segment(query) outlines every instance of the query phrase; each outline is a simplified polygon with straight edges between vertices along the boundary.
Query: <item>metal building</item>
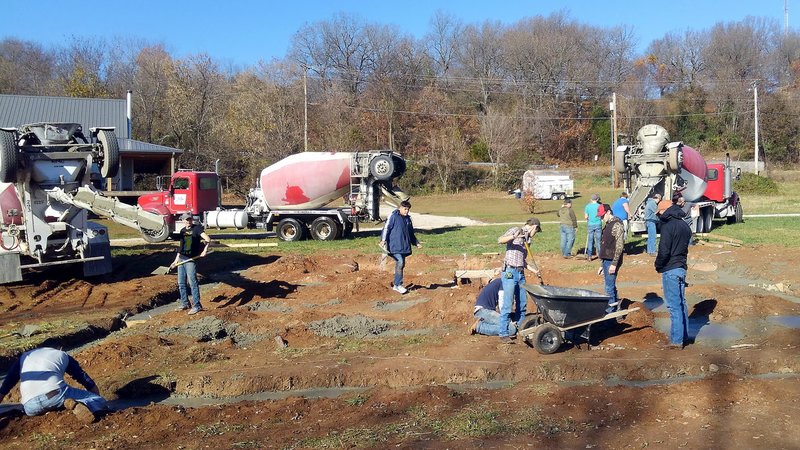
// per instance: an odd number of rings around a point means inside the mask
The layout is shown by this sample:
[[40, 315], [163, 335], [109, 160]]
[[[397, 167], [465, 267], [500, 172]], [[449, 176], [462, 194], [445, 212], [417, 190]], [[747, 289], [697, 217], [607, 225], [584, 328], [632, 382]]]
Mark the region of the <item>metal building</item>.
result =
[[109, 186], [106, 179], [103, 183], [103, 188], [119, 195], [133, 194], [135, 174], [150, 174], [171, 175], [176, 169], [176, 159], [183, 151], [179, 149], [148, 143], [131, 139], [130, 92], [127, 99], [103, 99], [0, 94], [0, 127], [18, 127], [25, 124], [40, 122], [57, 122], [80, 123], [85, 129], [102, 126], [114, 126], [119, 143], [120, 151], [120, 170]]

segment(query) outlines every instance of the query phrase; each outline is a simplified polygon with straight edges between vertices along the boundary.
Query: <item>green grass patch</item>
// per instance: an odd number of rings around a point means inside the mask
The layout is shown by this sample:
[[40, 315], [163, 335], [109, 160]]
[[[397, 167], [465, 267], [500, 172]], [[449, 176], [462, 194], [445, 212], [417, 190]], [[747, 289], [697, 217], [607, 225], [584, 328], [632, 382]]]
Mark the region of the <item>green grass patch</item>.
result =
[[741, 174], [741, 176], [738, 180], [734, 180], [733, 185], [735, 191], [741, 195], [745, 194], [756, 195], [768, 195], [766, 196], [776, 195], [780, 193], [779, 185], [774, 180], [751, 173], [746, 172]]

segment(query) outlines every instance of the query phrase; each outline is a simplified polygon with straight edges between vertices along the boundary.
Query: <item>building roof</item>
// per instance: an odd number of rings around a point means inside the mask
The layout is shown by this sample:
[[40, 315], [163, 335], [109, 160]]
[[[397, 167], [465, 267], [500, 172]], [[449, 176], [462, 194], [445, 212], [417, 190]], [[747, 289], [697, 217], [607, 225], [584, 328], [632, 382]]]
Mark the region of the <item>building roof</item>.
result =
[[165, 146], [129, 139], [118, 138], [119, 146], [121, 154], [134, 153], [161, 154], [174, 154], [179, 155], [183, 153], [183, 150]]
[[6, 95], [0, 94], [0, 127], [20, 127], [21, 125], [40, 122], [53, 122], [80, 123], [86, 129], [94, 127], [115, 127], [115, 132], [118, 138], [129, 139], [126, 112], [127, 107], [125, 99], [104, 99], [17, 95]]

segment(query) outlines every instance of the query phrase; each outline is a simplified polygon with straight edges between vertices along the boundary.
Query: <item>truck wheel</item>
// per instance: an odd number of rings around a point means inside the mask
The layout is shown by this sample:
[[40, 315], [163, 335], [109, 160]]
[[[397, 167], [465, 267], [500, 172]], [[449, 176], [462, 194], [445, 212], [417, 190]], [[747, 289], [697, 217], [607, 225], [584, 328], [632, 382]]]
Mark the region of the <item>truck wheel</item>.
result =
[[554, 193], [554, 194], [551, 195], [551, 200], [557, 200], [559, 199], [559, 195]]
[[346, 238], [350, 237], [354, 228], [354, 223], [346, 219], [342, 233], [342, 238]]
[[116, 176], [118, 172], [120, 163], [119, 152], [119, 145], [114, 131], [106, 130], [98, 130], [97, 138], [103, 150], [103, 158], [100, 170], [101, 176], [104, 178], [112, 178]]
[[337, 222], [332, 218], [323, 216], [314, 220], [310, 226], [310, 233], [313, 239], [321, 241], [331, 241], [337, 239], [340, 233], [340, 228]]
[[734, 214], [727, 217], [727, 223], [730, 224], [741, 223], [743, 220], [743, 210], [740, 202], [738, 202], [734, 208]]
[[17, 149], [13, 132], [0, 131], [0, 182], [9, 183], [13, 183], [17, 181]]
[[709, 233], [712, 229], [714, 214], [714, 208], [709, 206], [704, 209], [702, 214], [703, 226], [703, 233]]
[[158, 243], [166, 241], [170, 236], [170, 229], [169, 224], [165, 223], [164, 227], [159, 231], [148, 230], [143, 228], [141, 231], [142, 236], [145, 241], [149, 243]]
[[285, 218], [280, 221], [277, 228], [277, 235], [279, 239], [288, 242], [292, 242], [302, 240], [304, 236], [304, 225], [298, 220], [291, 218]]
[[668, 161], [669, 170], [676, 173], [680, 171], [681, 166], [683, 157], [681, 149], [677, 147], [669, 148]]
[[394, 165], [393, 178], [397, 178], [401, 176], [405, 173], [406, 169], [406, 163], [405, 159], [398, 157], [393, 157]]
[[370, 163], [370, 173], [379, 181], [383, 181], [391, 179], [394, 173], [395, 165], [391, 157], [384, 155], [379, 155], [372, 159]]
[[560, 330], [550, 323], [544, 323], [546, 324], [539, 325], [531, 337], [534, 347], [540, 354], [551, 354], [557, 351], [563, 342], [562, 336]]

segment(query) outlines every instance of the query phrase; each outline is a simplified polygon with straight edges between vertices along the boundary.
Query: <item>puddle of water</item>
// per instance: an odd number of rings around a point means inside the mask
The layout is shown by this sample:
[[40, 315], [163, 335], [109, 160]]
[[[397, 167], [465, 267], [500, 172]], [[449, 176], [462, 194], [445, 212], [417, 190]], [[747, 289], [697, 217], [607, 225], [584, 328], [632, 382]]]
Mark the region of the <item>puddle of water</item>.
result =
[[[689, 328], [688, 333], [690, 338], [694, 338], [695, 342], [700, 343], [707, 341], [730, 341], [740, 339], [744, 336], [738, 329], [732, 326], [709, 323], [707, 318], [689, 318]], [[655, 318], [654, 328], [668, 336], [670, 328], [670, 318]]]
[[788, 328], [800, 328], [800, 316], [773, 316], [768, 318], [768, 321]]

